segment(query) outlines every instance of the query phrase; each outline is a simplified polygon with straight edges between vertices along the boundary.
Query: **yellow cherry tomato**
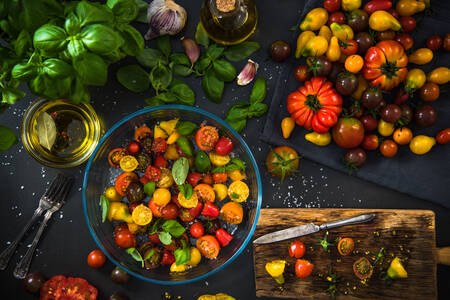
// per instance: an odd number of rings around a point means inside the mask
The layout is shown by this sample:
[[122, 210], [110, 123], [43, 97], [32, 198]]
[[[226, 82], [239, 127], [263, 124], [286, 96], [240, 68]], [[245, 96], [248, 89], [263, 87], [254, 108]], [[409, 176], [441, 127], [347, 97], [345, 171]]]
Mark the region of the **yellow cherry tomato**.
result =
[[233, 181], [228, 188], [228, 195], [230, 199], [238, 203], [246, 201], [249, 195], [249, 188], [248, 186], [245, 182], [241, 181]]
[[344, 42], [348, 40], [350, 40], [354, 38], [354, 33], [352, 28], [346, 24], [339, 24], [335, 22], [333, 22], [330, 26], [330, 28], [334, 36], [335, 36], [340, 40]]
[[301, 54], [301, 53], [307, 42], [315, 36], [314, 32], [310, 31], [304, 31], [298, 36], [297, 41], [297, 46], [296, 50], [295, 55], [296, 58], [300, 58]]
[[166, 188], [158, 188], [154, 191], [153, 195], [153, 199], [156, 205], [157, 204], [159, 206], [165, 206], [169, 203], [171, 199], [171, 195], [170, 191]]
[[358, 80], [358, 84], [357, 88], [353, 94], [352, 93], [351, 97], [356, 100], [360, 100], [363, 92], [369, 87], [368, 83], [361, 73], [357, 78]]
[[378, 124], [378, 131], [380, 134], [381, 135], [386, 137], [392, 135], [392, 132], [393, 134], [395, 128], [393, 123], [391, 123], [387, 122], [382, 119], [381, 118]]
[[377, 31], [383, 31], [392, 30], [397, 31], [401, 29], [402, 27], [398, 20], [394, 17], [388, 12], [383, 10], [378, 10], [371, 14], [369, 18], [369, 27], [374, 30]]
[[319, 146], [327, 146], [331, 141], [331, 134], [328, 132], [321, 134], [316, 132], [312, 132], [305, 135], [305, 139], [310, 142]]
[[139, 231], [141, 227], [134, 223], [127, 223], [128, 230], [132, 233], [134, 234], [138, 232]]
[[230, 171], [227, 171], [227, 174], [229, 178], [233, 181], [243, 180], [246, 179], [246, 176], [244, 172], [240, 170], [234, 170]]
[[154, 128], [154, 136], [155, 140], [157, 138], [164, 138], [164, 139], [168, 137], [167, 133], [157, 125], [155, 125]]
[[358, 73], [362, 68], [364, 64], [364, 60], [363, 59], [360, 55], [355, 54], [347, 57], [345, 61], [345, 69], [350, 72], [353, 73]]
[[112, 220], [119, 221], [123, 221], [127, 223], [133, 223], [132, 217], [129, 211], [128, 205], [122, 202], [111, 202], [109, 208], [107, 218], [110, 221], [114, 221]]
[[413, 153], [418, 155], [422, 155], [430, 151], [432, 148], [436, 143], [436, 142], [435, 138], [423, 135], [419, 135], [412, 138], [412, 139], [409, 144], [410, 149]]
[[283, 284], [284, 282], [284, 278], [283, 274], [285, 269], [286, 261], [284, 260], [274, 260], [267, 263], [266, 262], [265, 268], [269, 275], [275, 279], [278, 284]]
[[176, 149], [176, 145], [174, 144], [169, 144], [165, 153], [164, 152], [164, 157], [168, 160], [177, 160], [180, 156], [177, 151]]
[[342, 9], [345, 11], [352, 11], [358, 9], [360, 6], [361, 8], [361, 0], [342, 0], [341, 5]]
[[396, 129], [393, 134], [393, 138], [396, 143], [400, 145], [405, 145], [409, 144], [409, 143], [413, 137], [412, 131], [408, 128], [406, 127], [402, 127]]
[[329, 43], [332, 36], [332, 33], [330, 29], [327, 25], [323, 25], [320, 29], [318, 35], [324, 37], [327, 41]]
[[413, 0], [399, 0], [396, 5], [396, 10], [400, 16], [410, 16], [415, 14], [424, 10], [426, 6], [424, 2]]
[[105, 190], [104, 194], [108, 199], [110, 201], [121, 201], [123, 197], [118, 193], [114, 186], [110, 186]]
[[325, 54], [328, 48], [328, 43], [326, 39], [324, 37], [320, 36], [315, 36], [308, 41], [305, 46], [301, 51], [301, 55], [307, 57], [312, 56], [317, 57], [322, 55]]
[[450, 72], [449, 68], [445, 67], [438, 67], [430, 72], [427, 76], [427, 80], [434, 83], [442, 85], [448, 83], [450, 79]]
[[341, 55], [341, 51], [339, 45], [338, 39], [336, 36], [332, 36], [326, 53], [327, 58], [332, 62], [334, 62], [338, 61]]
[[140, 226], [144, 226], [150, 223], [152, 219], [152, 213], [151, 209], [146, 206], [142, 204], [141, 204], [134, 208], [134, 209], [132, 213], [132, 218], [135, 224]]
[[201, 254], [199, 250], [195, 247], [191, 247], [190, 250], [190, 261], [186, 264], [193, 267], [199, 264], [201, 260]]
[[206, 295], [202, 295], [196, 300], [236, 300], [235, 298], [229, 295], [223, 293], [219, 293], [215, 295], [204, 294]]
[[180, 192], [178, 195], [177, 199], [180, 205], [185, 208], [193, 208], [197, 206], [198, 204], [198, 197], [196, 193], [194, 191], [192, 194], [190, 198], [188, 199], [186, 199], [183, 194], [183, 193]]
[[178, 132], [175, 131], [171, 133], [167, 140], [167, 144], [170, 145], [175, 143], [180, 136], [178, 133]]
[[324, 25], [325, 25], [328, 19], [328, 11], [323, 8], [315, 8], [308, 12], [304, 19], [301, 23], [299, 28], [303, 31], [309, 31], [307, 30], [314, 31], [318, 30]]
[[178, 118], [167, 121], [164, 121], [160, 122], [159, 127], [164, 130], [167, 134], [167, 135], [171, 135], [175, 130], [177, 124], [179, 120]]
[[414, 68], [416, 69], [413, 69], [409, 70], [405, 80], [405, 91], [410, 92], [419, 89], [424, 85], [426, 80], [426, 76], [424, 72], [420, 69]]
[[189, 266], [186, 264], [177, 265], [175, 262], [171, 264], [170, 268], [170, 272], [175, 273], [181, 273], [187, 271]]
[[120, 163], [120, 168], [125, 172], [131, 172], [135, 170], [138, 167], [139, 163], [135, 157], [130, 155], [127, 155], [123, 157], [120, 159], [119, 165]]
[[213, 165], [219, 167], [223, 166], [229, 163], [231, 159], [230, 158], [228, 155], [220, 155], [214, 152], [210, 152], [209, 155], [210, 160]]
[[227, 196], [228, 189], [226, 185], [222, 184], [214, 184], [213, 187], [215, 194], [215, 199], [216, 197], [217, 201], [221, 201], [225, 199]]
[[286, 117], [282, 119], [281, 125], [282, 133], [284, 138], [287, 139], [288, 139], [293, 130], [295, 126], [295, 124], [294, 120], [290, 117]]
[[414, 51], [410, 56], [409, 54], [408, 61], [409, 63], [413, 63], [419, 65], [423, 65], [429, 63], [433, 58], [433, 51], [427, 48], [421, 48]]
[[157, 181], [156, 186], [160, 188], [169, 188], [173, 185], [174, 181], [171, 171], [167, 168], [161, 168], [161, 178]]

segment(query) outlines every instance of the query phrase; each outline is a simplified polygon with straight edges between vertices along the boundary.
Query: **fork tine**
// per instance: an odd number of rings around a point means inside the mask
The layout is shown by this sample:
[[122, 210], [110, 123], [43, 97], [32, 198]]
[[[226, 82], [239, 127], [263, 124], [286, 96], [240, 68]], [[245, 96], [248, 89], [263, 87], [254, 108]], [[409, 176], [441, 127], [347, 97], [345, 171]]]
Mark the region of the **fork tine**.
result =
[[54, 193], [56, 189], [59, 185], [62, 179], [62, 175], [63, 176], [60, 172], [52, 181], [51, 184], [44, 194], [43, 197], [50, 197], [55, 194]]
[[57, 198], [60, 197], [61, 193], [64, 189], [66, 185], [70, 182], [70, 178], [63, 175], [61, 175], [61, 180], [59, 184], [56, 188], [54, 192], [49, 198], [50, 201], [53, 202], [57, 201]]
[[64, 187], [62, 188], [60, 192], [55, 199], [56, 201], [63, 204], [72, 186], [72, 182], [73, 182], [72, 178], [68, 177], [67, 176]]

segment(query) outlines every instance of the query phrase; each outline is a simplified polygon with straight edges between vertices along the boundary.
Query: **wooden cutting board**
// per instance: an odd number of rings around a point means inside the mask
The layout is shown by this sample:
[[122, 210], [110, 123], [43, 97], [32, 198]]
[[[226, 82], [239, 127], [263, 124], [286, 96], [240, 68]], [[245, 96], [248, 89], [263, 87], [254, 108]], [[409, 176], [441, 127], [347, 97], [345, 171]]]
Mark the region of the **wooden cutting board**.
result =
[[[437, 299], [435, 221], [434, 212], [427, 210], [335, 209], [262, 209], [255, 233], [254, 238], [279, 230], [312, 222], [319, 225], [323, 223], [346, 218], [362, 213], [375, 212], [376, 216], [374, 220], [365, 224], [352, 225], [331, 229], [329, 233], [329, 242], [338, 237], [352, 237], [355, 242], [355, 249], [353, 254], [345, 257], [340, 256], [335, 247], [331, 247], [330, 253], [325, 253], [321, 246], [312, 246], [317, 241], [313, 238], [323, 238], [325, 232], [321, 231], [317, 233], [299, 238], [307, 247], [304, 257], [315, 265], [312, 275], [306, 279], [300, 279], [295, 276], [294, 269], [295, 259], [288, 256], [288, 246], [295, 239], [262, 245], [254, 245], [254, 265], [256, 289], [256, 296], [280, 298], [307, 299], [331, 299], [326, 290], [329, 284], [326, 279], [330, 265], [336, 270], [339, 278], [337, 299]], [[357, 259], [363, 256], [371, 259], [383, 246], [386, 250], [387, 258], [382, 266], [387, 266], [394, 255], [406, 258], [405, 266], [408, 273], [408, 279], [394, 281], [390, 286], [386, 281], [379, 278], [381, 272], [376, 268], [370, 281], [365, 285], [359, 281], [353, 273], [352, 266]], [[269, 276], [265, 269], [265, 263], [278, 259], [286, 259], [289, 263], [285, 271], [285, 283], [282, 288]]]

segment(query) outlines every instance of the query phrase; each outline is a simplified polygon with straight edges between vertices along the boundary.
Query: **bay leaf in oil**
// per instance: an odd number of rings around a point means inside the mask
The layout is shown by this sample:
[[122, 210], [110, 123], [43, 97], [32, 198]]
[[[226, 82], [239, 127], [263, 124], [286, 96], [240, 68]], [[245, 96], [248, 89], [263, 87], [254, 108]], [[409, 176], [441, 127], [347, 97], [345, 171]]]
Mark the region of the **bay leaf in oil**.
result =
[[57, 133], [55, 121], [53, 119], [49, 114], [45, 112], [41, 112], [36, 120], [37, 124], [36, 125], [37, 134], [39, 142], [43, 147], [50, 151], [55, 142], [56, 138], [56, 133]]

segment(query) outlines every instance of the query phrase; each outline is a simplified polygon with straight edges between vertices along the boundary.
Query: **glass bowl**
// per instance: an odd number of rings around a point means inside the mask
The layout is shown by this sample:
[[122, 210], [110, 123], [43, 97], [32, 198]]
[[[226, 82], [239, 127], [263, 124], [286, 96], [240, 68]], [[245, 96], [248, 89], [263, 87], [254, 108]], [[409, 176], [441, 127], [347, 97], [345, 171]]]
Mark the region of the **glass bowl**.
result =
[[[256, 162], [248, 146], [239, 134], [224, 121], [211, 113], [201, 109], [180, 105], [166, 105], [142, 109], [124, 118], [113, 126], [102, 138], [89, 160], [85, 172], [82, 190], [83, 200], [83, 207], [88, 227], [95, 241], [100, 248], [112, 262], [134, 276], [149, 282], [168, 285], [183, 284], [203, 279], [212, 274], [222, 269], [237, 257], [244, 249], [254, 233], [258, 219], [262, 201], [262, 189], [260, 176]], [[143, 269], [140, 263], [134, 260], [125, 250], [118, 247], [115, 243], [113, 236], [114, 226], [109, 221], [102, 222], [99, 198], [103, 193], [105, 188], [113, 184], [116, 177], [121, 171], [108, 165], [107, 157], [110, 150], [127, 144], [132, 136], [135, 128], [144, 124], [151, 126], [159, 121], [169, 120], [174, 118], [179, 118], [183, 121], [191, 121], [198, 124], [204, 121], [209, 125], [215, 126], [224, 135], [231, 139], [234, 145], [233, 153], [246, 163], [246, 181], [250, 189], [250, 196], [243, 205], [244, 211], [244, 218], [242, 223], [235, 228], [233, 240], [226, 247], [222, 248], [217, 259], [210, 260], [203, 258], [199, 265], [182, 274], [171, 274], [166, 266], [151, 270]]]

